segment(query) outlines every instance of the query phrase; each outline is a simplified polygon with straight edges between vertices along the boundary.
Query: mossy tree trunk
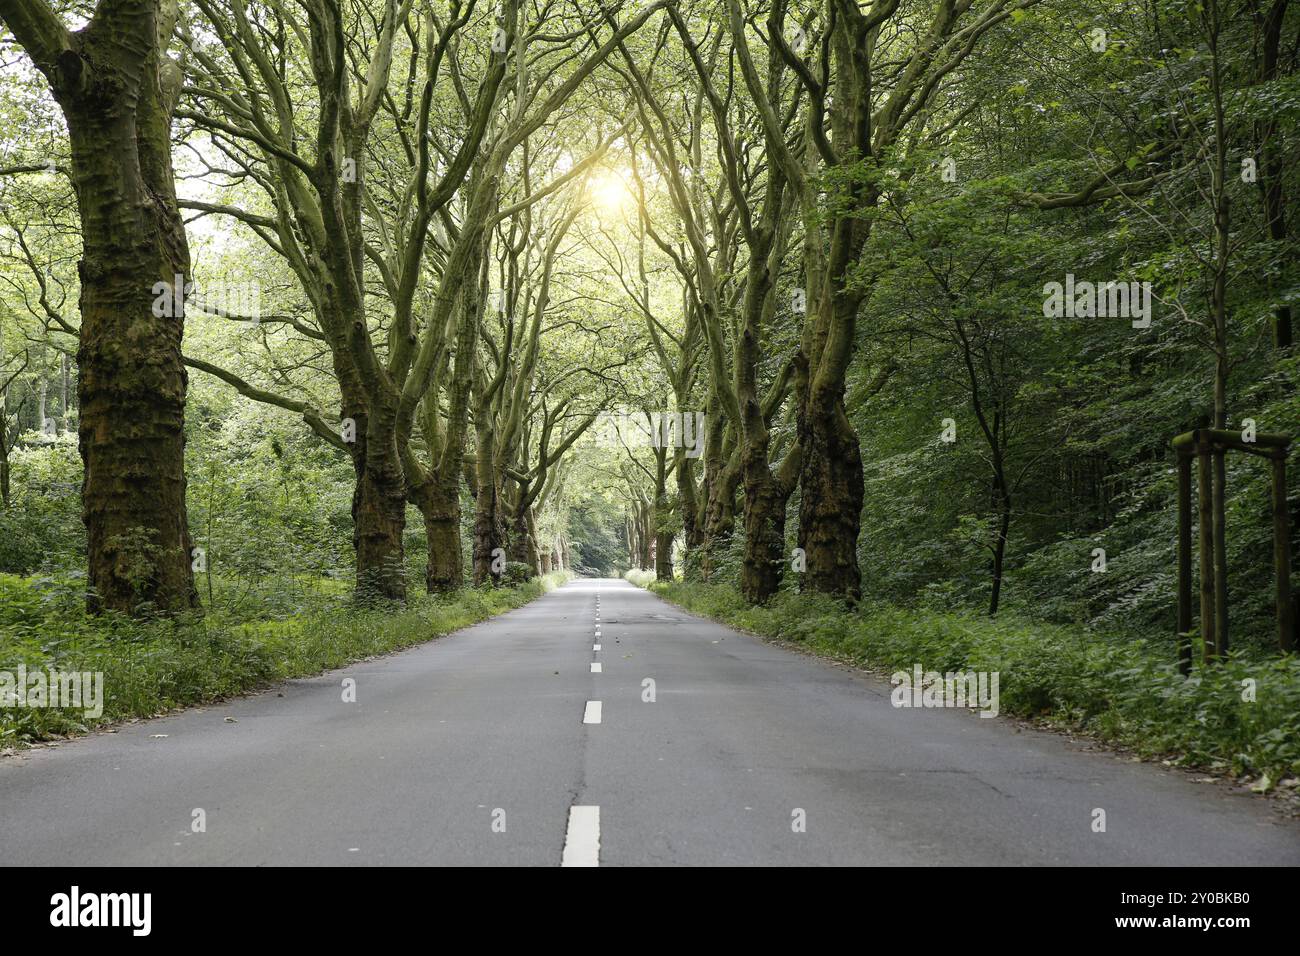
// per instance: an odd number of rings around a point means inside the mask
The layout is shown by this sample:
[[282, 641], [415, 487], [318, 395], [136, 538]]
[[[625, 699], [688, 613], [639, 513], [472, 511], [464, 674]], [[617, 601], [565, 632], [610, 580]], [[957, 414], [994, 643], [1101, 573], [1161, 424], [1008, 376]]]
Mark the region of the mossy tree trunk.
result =
[[88, 541], [89, 607], [131, 613], [147, 608], [174, 613], [197, 605], [187, 524], [183, 426], [187, 376], [181, 357], [185, 285], [190, 275], [189, 249], [176, 201], [170, 153], [171, 117], [181, 80], [179, 68], [164, 55], [176, 8], [153, 0], [101, 1], [86, 28], [70, 33], [42, 0], [0, 0], [0, 16], [46, 78], [66, 120], [71, 148], [71, 176], [78, 202], [84, 250], [79, 264], [81, 325], [78, 352], [79, 444], [84, 467], [82, 502]]

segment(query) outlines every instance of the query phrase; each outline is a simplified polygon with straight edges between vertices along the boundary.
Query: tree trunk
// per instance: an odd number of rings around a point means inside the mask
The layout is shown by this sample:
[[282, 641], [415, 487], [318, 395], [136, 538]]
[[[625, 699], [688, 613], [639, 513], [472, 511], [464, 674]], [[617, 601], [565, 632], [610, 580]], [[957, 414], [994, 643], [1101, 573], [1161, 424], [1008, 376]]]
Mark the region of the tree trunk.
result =
[[[1284, 187], [1285, 162], [1278, 147], [1278, 123], [1275, 115], [1270, 114], [1256, 123], [1259, 154], [1258, 183], [1270, 239], [1281, 247], [1286, 241], [1288, 233]], [[1266, 84], [1277, 80], [1282, 28], [1289, 0], [1275, 0], [1263, 16], [1258, 83]], [[1289, 348], [1293, 343], [1292, 310], [1290, 304], [1280, 304], [1274, 309], [1273, 328], [1274, 347], [1281, 349]]]
[[724, 456], [724, 438], [726, 421], [717, 399], [711, 398], [707, 404], [703, 457], [703, 481], [698, 497], [692, 492], [691, 497], [696, 503], [694, 530], [696, 540], [691, 559], [687, 565], [687, 578], [708, 582], [712, 576], [717, 560], [715, 552], [724, 550], [734, 527], [735, 491], [739, 481], [739, 470], [730, 468]]
[[[2, 417], [0, 417], [0, 508], [8, 510], [11, 503], [11, 467], [9, 457], [9, 451], [3, 430], [7, 426]], [[3, 407], [0, 405], [0, 416], [3, 416]]]
[[801, 414], [800, 441], [803, 450], [800, 487], [799, 545], [805, 553], [806, 568], [800, 586], [804, 590], [840, 595], [852, 601], [860, 598], [860, 575], [857, 557], [857, 545], [864, 491], [860, 444], [845, 411], [842, 393], [825, 392], [813, 397]]
[[996, 492], [999, 510], [998, 531], [994, 546], [992, 565], [992, 584], [988, 616], [996, 616], [999, 608], [1004, 572], [1005, 556], [1011, 518], [1011, 502], [1004, 488], [999, 487]]
[[365, 415], [356, 415], [357, 429], [353, 459], [356, 478], [352, 510], [356, 559], [355, 593], [358, 600], [364, 602], [382, 599], [404, 601], [406, 596], [403, 536], [406, 518], [405, 480], [394, 448], [378, 453], [368, 452]]
[[[1230, 362], [1227, 325], [1227, 292], [1231, 250], [1230, 203], [1227, 187], [1227, 122], [1222, 85], [1222, 72], [1216, 27], [1210, 39], [1210, 90], [1213, 107], [1214, 137], [1214, 154], [1211, 166], [1211, 201], [1213, 209], [1214, 269], [1211, 296], [1211, 315], [1214, 325], [1215, 371], [1214, 394], [1214, 428], [1223, 429], [1227, 423], [1227, 393]], [[1215, 656], [1220, 657], [1228, 652], [1227, 562], [1226, 557], [1226, 471], [1223, 448], [1213, 448], [1212, 520], [1214, 537], [1215, 581]]]
[[496, 582], [500, 576], [504, 550], [500, 550], [504, 536], [500, 480], [493, 467], [495, 445], [487, 427], [480, 424], [477, 428], [476, 488], [473, 557], [473, 582], [475, 586]]
[[649, 570], [654, 567], [654, 553], [655, 535], [653, 506], [648, 502], [642, 502], [639, 511], [639, 528], [638, 532], [639, 552], [639, 565], [642, 570]]
[[170, 99], [179, 81], [160, 71], [157, 4], [124, 4], [117, 17], [96, 18], [96, 29], [70, 35], [73, 47], [60, 54], [51, 84], [67, 120], [84, 251], [79, 263], [81, 328], [78, 352], [79, 446], [84, 465], [82, 504], [88, 539], [88, 607], [132, 613], [143, 607], [170, 612], [197, 606], [186, 512], [184, 410], [188, 377], [180, 355], [184, 317], [184, 284], [191, 271], [184, 226], [177, 209], [170, 155]]
[[672, 581], [673, 575], [672, 551], [675, 535], [672, 522], [672, 509], [667, 492], [665, 462], [664, 457], [660, 457], [656, 474], [657, 487], [653, 507], [652, 521], [654, 530], [654, 546], [656, 579], [662, 581]]
[[464, 574], [460, 528], [461, 512], [457, 474], [453, 473], [451, 482], [434, 484], [421, 507], [426, 533], [427, 544], [426, 589], [429, 594], [451, 593], [463, 586]]
[[662, 581], [671, 581], [674, 576], [672, 557], [672, 552], [674, 536], [671, 532], [656, 532], [655, 541], [655, 565], [656, 579]]
[[[540, 560], [536, 537], [536, 523], [532, 508], [528, 506], [514, 508], [509, 545], [509, 560], [528, 565], [530, 577], [535, 577], [540, 573]], [[525, 497], [527, 489], [522, 486], [519, 491], [520, 500]]]
[[745, 600], [752, 604], [763, 604], [779, 589], [784, 565], [786, 496], [779, 493], [763, 455], [763, 461], [746, 464], [744, 523], [745, 533], [745, 547], [740, 578], [740, 588]]
[[708, 582], [715, 573], [721, 554], [725, 552], [734, 532], [736, 505], [735, 497], [740, 475], [739, 468], [719, 463], [706, 486], [707, 499], [700, 551], [699, 573], [701, 581]]
[[676, 477], [678, 492], [678, 507], [682, 518], [685, 549], [688, 555], [698, 549], [702, 542], [702, 535], [697, 517], [698, 506], [695, 488], [694, 461], [679, 450], [677, 457]]
[[485, 487], [480, 487], [480, 496], [476, 503], [473, 554], [473, 581], [475, 586], [497, 582], [501, 573], [494, 569], [494, 564], [498, 564], [501, 556], [498, 551], [502, 537], [498, 513], [495, 505], [491, 500], [494, 496], [495, 488], [490, 484]]
[[673, 578], [672, 552], [675, 535], [672, 519], [672, 509], [667, 492], [666, 479], [666, 456], [662, 454], [658, 457], [656, 476], [656, 487], [651, 516], [651, 521], [654, 537], [654, 566], [657, 580], [670, 582]]

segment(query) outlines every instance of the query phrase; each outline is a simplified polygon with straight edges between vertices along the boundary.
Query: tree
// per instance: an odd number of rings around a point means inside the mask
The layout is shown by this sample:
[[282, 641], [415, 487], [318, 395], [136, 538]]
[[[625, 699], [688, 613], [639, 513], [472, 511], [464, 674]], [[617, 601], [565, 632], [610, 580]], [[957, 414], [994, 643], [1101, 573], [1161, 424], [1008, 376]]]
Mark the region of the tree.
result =
[[157, 0], [101, 0], [86, 27], [70, 32], [43, 0], [2, 0], [0, 17], [49, 83], [66, 121], [71, 147], [71, 176], [77, 196], [83, 240], [78, 361], [79, 434], [84, 470], [82, 508], [88, 535], [89, 603], [92, 608], [136, 613], [142, 606], [176, 612], [196, 605], [185, 503], [183, 415], [188, 377], [181, 358], [185, 286], [190, 274], [189, 249], [176, 202], [170, 147], [171, 119], [181, 83], [180, 68], [165, 53], [176, 15], [176, 3]]
[[[820, 39], [807, 43], [807, 59], [817, 50], [817, 72], [787, 43], [787, 4], [778, 1], [770, 6], [764, 37], [768, 56], [782, 59], [808, 94], [806, 135], [790, 142], [781, 116], [773, 105], [748, 40], [749, 22], [738, 0], [726, 0], [730, 29], [744, 81], [760, 119], [772, 163], [789, 182], [802, 214], [807, 313], [795, 375], [801, 453], [799, 543], [808, 561], [802, 587], [855, 599], [861, 594], [857, 549], [863, 493], [861, 449], [844, 407], [847, 377], [855, 346], [857, 323], [869, 287], [852, 275], [871, 233], [875, 210], [884, 192], [875, 171], [921, 141], [937, 94], [988, 31], [1037, 0], [997, 0], [974, 11], [972, 0], [945, 0], [911, 29], [901, 23], [915, 14], [898, 0], [886, 0], [865, 10], [847, 0], [829, 0], [820, 12]], [[816, 159], [827, 192], [823, 210], [814, 181]]]

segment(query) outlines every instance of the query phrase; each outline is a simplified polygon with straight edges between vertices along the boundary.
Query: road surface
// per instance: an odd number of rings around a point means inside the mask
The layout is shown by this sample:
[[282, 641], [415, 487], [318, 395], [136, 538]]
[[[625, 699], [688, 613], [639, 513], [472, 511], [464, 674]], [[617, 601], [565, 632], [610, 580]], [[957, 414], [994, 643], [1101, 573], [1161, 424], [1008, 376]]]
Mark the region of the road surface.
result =
[[[1264, 801], [1191, 780], [1187, 775], [1085, 749], [1065, 738], [958, 710], [893, 708], [888, 684], [767, 644], [691, 615], [621, 580], [580, 580], [490, 621], [413, 649], [250, 696], [0, 760], [0, 861], [5, 865], [387, 864], [569, 865], [1300, 864], [1300, 826], [1280, 819]], [[343, 700], [348, 678], [355, 680], [355, 703]], [[1105, 832], [1094, 832], [1098, 809], [1105, 811]]]

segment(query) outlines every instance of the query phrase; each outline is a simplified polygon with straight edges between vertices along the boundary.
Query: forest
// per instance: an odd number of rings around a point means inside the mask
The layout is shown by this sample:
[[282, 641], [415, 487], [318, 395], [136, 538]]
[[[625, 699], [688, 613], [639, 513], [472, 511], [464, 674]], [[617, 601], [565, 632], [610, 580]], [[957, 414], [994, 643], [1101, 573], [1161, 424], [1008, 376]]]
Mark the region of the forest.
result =
[[[1300, 354], [1293, 337], [1300, 296], [1300, 9], [1286, 0], [500, 0], [0, 0], [0, 666], [104, 671], [107, 720], [149, 716], [424, 641], [527, 601], [573, 577], [622, 577], [700, 614], [867, 666], [1000, 669], [1003, 712], [1065, 724], [1180, 764], [1238, 776], [1262, 791], [1295, 786], [1300, 764], [1300, 686], [1294, 565], [1300, 560], [1300, 469], [1287, 455], [1300, 430]], [[49, 709], [0, 709], [0, 750], [88, 730], [83, 717]]]

